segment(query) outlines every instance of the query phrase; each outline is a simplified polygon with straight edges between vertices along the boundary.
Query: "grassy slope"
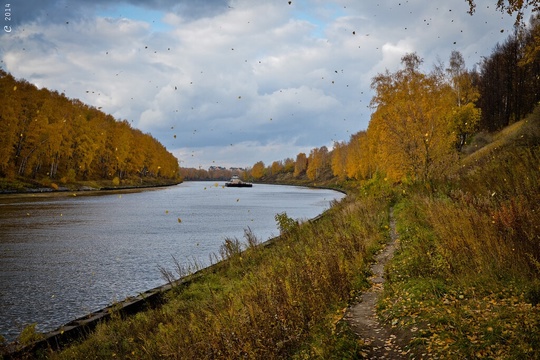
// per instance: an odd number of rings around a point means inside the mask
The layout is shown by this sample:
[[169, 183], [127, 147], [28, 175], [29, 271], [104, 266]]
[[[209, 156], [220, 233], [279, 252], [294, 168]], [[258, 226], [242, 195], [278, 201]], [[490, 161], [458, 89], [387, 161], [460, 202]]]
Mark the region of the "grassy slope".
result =
[[432, 358], [460, 359], [467, 358], [540, 359], [540, 224], [540, 111], [526, 119], [511, 126], [486, 140], [486, 135], [481, 135], [484, 146], [463, 160], [451, 185], [443, 185], [444, 191], [416, 191], [405, 194], [397, 208], [398, 228], [401, 238], [401, 248], [388, 270], [389, 281], [386, 287], [385, 297], [379, 304], [380, 315], [388, 324], [406, 329], [414, 336], [411, 345], [413, 352]]

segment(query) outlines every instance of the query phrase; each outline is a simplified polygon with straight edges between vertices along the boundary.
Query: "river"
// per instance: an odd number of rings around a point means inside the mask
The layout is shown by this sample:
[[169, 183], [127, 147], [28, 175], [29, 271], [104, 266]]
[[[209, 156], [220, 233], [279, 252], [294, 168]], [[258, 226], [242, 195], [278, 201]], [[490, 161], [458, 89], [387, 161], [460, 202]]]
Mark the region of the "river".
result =
[[209, 266], [226, 237], [243, 240], [244, 229], [249, 228], [262, 242], [279, 234], [274, 217], [278, 213], [286, 212], [288, 216], [297, 219], [310, 219], [328, 209], [332, 200], [341, 198], [345, 195], [334, 191], [299, 187], [255, 184], [253, 188], [224, 188], [223, 183], [205, 182], [186, 182], [177, 186], [148, 190], [7, 195], [0, 195], [0, 334], [9, 341], [13, 340], [27, 324], [37, 323], [37, 330], [43, 332], [52, 330], [76, 318], [165, 283], [159, 268], [174, 269], [173, 257], [183, 264]]

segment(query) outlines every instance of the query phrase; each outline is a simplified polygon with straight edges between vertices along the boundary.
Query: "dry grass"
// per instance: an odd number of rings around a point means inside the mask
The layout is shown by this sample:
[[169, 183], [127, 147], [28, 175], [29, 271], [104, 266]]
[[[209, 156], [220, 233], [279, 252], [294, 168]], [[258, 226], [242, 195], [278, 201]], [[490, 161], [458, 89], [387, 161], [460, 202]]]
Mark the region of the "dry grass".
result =
[[[117, 319], [101, 325], [88, 339], [59, 353], [47, 353], [46, 356], [55, 359], [98, 359], [105, 358], [144, 359], [164, 358], [187, 359], [229, 359], [248, 358], [257, 359], [358, 357], [356, 350], [359, 344], [338, 321], [350, 297], [365, 285], [367, 264], [372, 254], [386, 239], [388, 201], [381, 201], [379, 196], [364, 196], [353, 201], [349, 199], [331, 209], [320, 221], [289, 226], [280, 240], [268, 247], [250, 246], [242, 252], [238, 252], [238, 242], [233, 239], [225, 240], [221, 255], [228, 260], [219, 273], [209, 274], [185, 288], [177, 288], [162, 307], [122, 319]], [[251, 233], [249, 243], [256, 243]]]
[[534, 134], [538, 134], [540, 114], [536, 113], [529, 119], [493, 136], [493, 142], [466, 160], [455, 181], [442, 192], [416, 192], [407, 196], [396, 209], [402, 247], [388, 271], [389, 280], [384, 300], [380, 304], [381, 316], [395, 326], [407, 329], [415, 336], [410, 345], [421, 357], [454, 359], [469, 358], [540, 359], [540, 197], [540, 145]]

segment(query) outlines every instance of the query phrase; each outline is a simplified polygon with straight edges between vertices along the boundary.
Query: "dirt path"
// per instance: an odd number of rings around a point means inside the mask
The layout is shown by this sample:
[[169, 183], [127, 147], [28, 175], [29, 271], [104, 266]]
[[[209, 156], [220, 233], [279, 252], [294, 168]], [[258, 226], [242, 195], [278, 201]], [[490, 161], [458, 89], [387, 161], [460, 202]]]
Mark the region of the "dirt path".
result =
[[353, 331], [362, 339], [367, 346], [366, 352], [366, 358], [371, 359], [408, 359], [407, 352], [402, 349], [398, 342], [398, 337], [388, 329], [380, 324], [376, 315], [376, 306], [377, 300], [384, 287], [384, 268], [386, 264], [393, 256], [398, 238], [395, 226], [395, 220], [393, 216], [393, 208], [390, 211], [390, 230], [391, 240], [381, 252], [376, 255], [374, 264], [371, 265], [372, 276], [370, 280], [372, 284], [371, 288], [361, 295], [358, 303], [352, 305], [347, 311], [343, 319], [349, 322]]

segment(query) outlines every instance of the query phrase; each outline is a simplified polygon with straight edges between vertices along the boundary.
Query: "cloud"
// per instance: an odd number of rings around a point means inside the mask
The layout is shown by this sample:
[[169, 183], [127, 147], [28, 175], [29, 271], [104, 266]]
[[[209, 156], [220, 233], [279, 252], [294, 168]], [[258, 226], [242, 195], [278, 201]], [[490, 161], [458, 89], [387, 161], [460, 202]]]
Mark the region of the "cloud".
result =
[[98, 12], [103, 12], [122, 5], [130, 5], [147, 10], [156, 10], [175, 13], [189, 19], [195, 19], [208, 16], [213, 16], [226, 10], [229, 6], [227, 0], [127, 0], [112, 3], [107, 0], [95, 0], [91, 1], [81, 0], [23, 0], [13, 4], [13, 24], [18, 25], [31, 22], [48, 23], [57, 23], [76, 22], [86, 18], [92, 18]]
[[291, 158], [295, 159], [297, 154], [301, 152], [308, 154], [313, 147], [295, 145], [295, 141], [285, 142], [275, 141], [267, 143], [262, 143], [255, 141], [248, 141], [226, 146], [215, 146], [180, 148], [173, 151], [174, 155], [181, 159], [181, 166], [186, 167], [201, 168], [206, 168], [212, 165], [217, 165], [227, 167], [242, 167], [247, 168], [252, 167], [255, 163], [264, 159], [271, 159], [264, 161], [266, 166], [270, 165], [274, 161], [279, 161], [287, 158]]
[[367, 127], [370, 115], [371, 79], [379, 72], [397, 70], [403, 53], [415, 51], [424, 59], [427, 69], [439, 58], [446, 59], [453, 49], [461, 50], [470, 66], [489, 53], [496, 42], [504, 39], [501, 29], [510, 29], [514, 19], [506, 18], [480, 2], [474, 19], [467, 14], [467, 4], [445, 4], [416, 0], [395, 3], [340, 0], [332, 1], [254, 2], [249, 0], [211, 1], [134, 0], [111, 4], [107, 1], [45, 1], [23, 0], [19, 8], [13, 33], [0, 35], [0, 55], [4, 69], [37, 85], [60, 91], [109, 113], [118, 119], [126, 119], [135, 127], [150, 133], [181, 158], [184, 164], [209, 166], [218, 161], [245, 166], [261, 160], [267, 163], [287, 157], [295, 157], [298, 152], [349, 138], [352, 134]]

